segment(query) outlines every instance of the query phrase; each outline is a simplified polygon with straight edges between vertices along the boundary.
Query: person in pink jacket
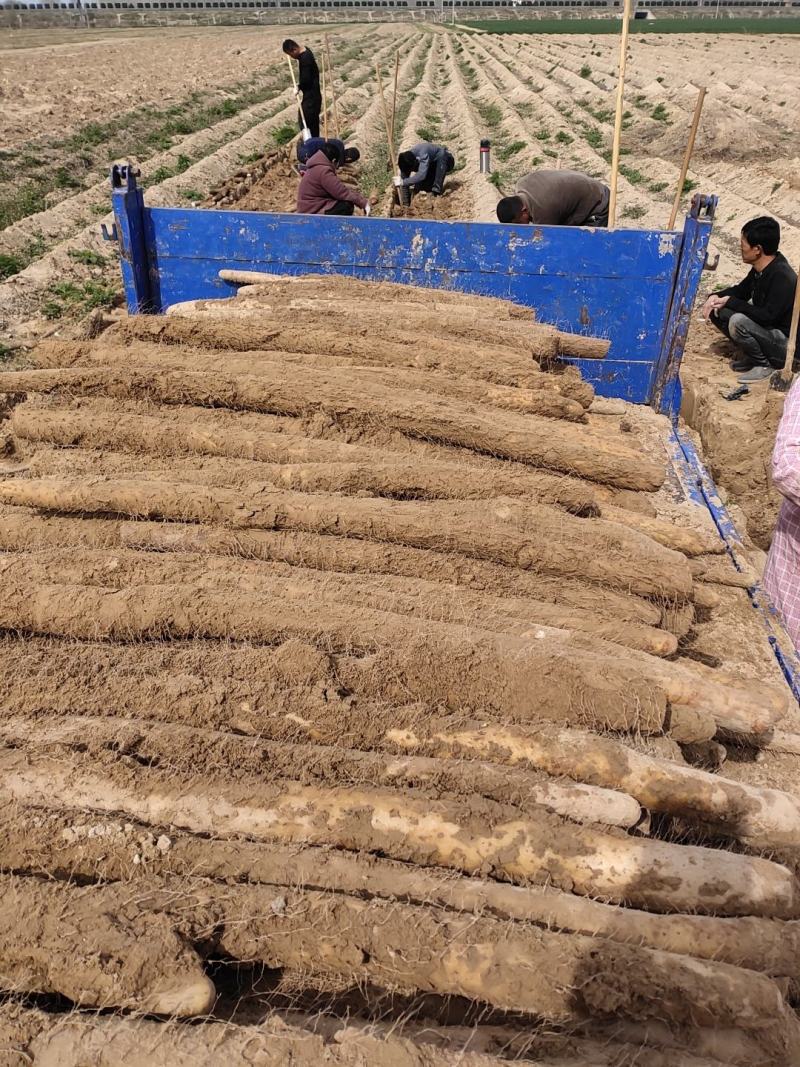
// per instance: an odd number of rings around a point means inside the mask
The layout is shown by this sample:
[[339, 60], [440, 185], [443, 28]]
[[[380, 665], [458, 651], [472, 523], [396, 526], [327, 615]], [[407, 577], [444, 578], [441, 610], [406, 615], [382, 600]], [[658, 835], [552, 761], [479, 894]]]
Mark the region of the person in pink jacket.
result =
[[800, 653], [800, 377], [797, 377], [786, 399], [782, 416], [778, 429], [772, 460], [772, 477], [774, 485], [784, 498], [781, 506], [764, 573], [763, 586], [772, 603], [779, 613], [796, 650]]
[[338, 158], [333, 146], [327, 144], [308, 159], [298, 190], [297, 213], [337, 215], [352, 215], [355, 206], [361, 208], [367, 216], [371, 213], [368, 200], [355, 189], [342, 182], [336, 173], [334, 158]]

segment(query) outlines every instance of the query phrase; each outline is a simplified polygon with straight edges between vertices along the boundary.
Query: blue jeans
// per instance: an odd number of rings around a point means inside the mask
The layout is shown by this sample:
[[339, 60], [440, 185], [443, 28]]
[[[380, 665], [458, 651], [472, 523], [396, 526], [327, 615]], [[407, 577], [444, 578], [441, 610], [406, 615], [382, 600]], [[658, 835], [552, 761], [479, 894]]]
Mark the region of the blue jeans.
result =
[[743, 313], [731, 312], [726, 306], [712, 313], [709, 320], [734, 343], [755, 366], [763, 366], [782, 368], [785, 361], [788, 338], [783, 332], [777, 329], [769, 329], [759, 325]]

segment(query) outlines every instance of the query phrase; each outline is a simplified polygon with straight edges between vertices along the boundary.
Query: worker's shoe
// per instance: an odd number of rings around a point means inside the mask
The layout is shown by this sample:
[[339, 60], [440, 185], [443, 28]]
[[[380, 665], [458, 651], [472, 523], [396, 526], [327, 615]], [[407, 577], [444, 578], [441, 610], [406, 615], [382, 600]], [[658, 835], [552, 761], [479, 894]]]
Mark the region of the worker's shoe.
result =
[[744, 384], [748, 384], [765, 380], [769, 378], [773, 372], [774, 368], [768, 366], [756, 365], [738, 377], [737, 382]]
[[747, 358], [741, 358], [739, 359], [733, 359], [730, 364], [731, 370], [739, 374], [746, 372], [756, 366], [753, 361]]

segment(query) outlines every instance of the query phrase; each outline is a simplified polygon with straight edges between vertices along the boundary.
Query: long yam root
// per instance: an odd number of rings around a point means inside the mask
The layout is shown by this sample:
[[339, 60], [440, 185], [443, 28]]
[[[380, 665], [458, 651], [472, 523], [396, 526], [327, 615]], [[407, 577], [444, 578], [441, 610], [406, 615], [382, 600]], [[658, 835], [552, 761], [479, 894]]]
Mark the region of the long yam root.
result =
[[583, 578], [618, 589], [684, 600], [691, 598], [692, 584], [685, 558], [636, 532], [601, 520], [580, 519], [543, 505], [527, 506], [499, 500], [486, 505], [446, 501], [404, 502], [374, 498], [347, 500], [293, 492], [265, 491], [262, 485], [240, 490], [158, 481], [27, 479], [0, 484], [0, 502], [62, 512], [124, 515], [130, 517], [215, 523], [239, 528], [289, 530], [349, 536], [418, 548], [462, 553], [471, 557], [544, 573]]
[[477, 413], [471, 404], [451, 398], [432, 399], [420, 391], [395, 391], [388, 396], [379, 388], [352, 390], [344, 373], [306, 369], [299, 380], [278, 367], [273, 372], [241, 376], [154, 368], [143, 372], [122, 368], [35, 370], [0, 373], [0, 393], [69, 391], [72, 395], [147, 398], [165, 404], [188, 404], [272, 413], [297, 417], [326, 413], [343, 426], [360, 427], [377, 424], [415, 438], [447, 444], [620, 487], [654, 491], [664, 483], [665, 465], [643, 457], [638, 451], [612, 438], [593, 433], [586, 427], [566, 423], [554, 435], [551, 420], [511, 412]]
[[329, 845], [352, 851], [378, 851], [397, 859], [447, 867], [470, 874], [491, 871], [501, 878], [516, 881], [546, 881], [577, 893], [657, 911], [792, 918], [800, 916], [800, 889], [790, 870], [760, 858], [605, 833], [562, 821], [542, 809], [535, 818], [507, 818], [503, 807], [479, 816], [462, 802], [422, 799], [381, 790], [355, 789], [271, 788], [254, 781], [220, 789], [209, 783], [195, 787], [175, 776], [142, 769], [129, 772], [123, 784], [92, 766], [84, 771], [78, 759], [40, 760], [9, 749], [0, 752], [1, 795], [23, 803], [43, 805], [51, 809], [83, 808], [102, 813], [120, 813], [150, 824], [168, 823], [192, 832], [220, 837], [241, 834], [253, 840]]

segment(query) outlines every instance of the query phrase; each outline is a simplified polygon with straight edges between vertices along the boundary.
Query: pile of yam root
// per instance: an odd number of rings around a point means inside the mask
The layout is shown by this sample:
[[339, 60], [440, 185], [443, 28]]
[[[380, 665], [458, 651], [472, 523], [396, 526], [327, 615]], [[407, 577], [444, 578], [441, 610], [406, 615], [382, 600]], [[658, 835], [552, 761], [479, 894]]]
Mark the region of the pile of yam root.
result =
[[799, 1063], [800, 893], [791, 862], [800, 841], [800, 803], [790, 794], [729, 779], [718, 768], [722, 745], [768, 737], [789, 708], [789, 691], [688, 657], [687, 635], [719, 606], [719, 583], [740, 581], [710, 528], [658, 516], [668, 461], [617, 414], [600, 414], [591, 386], [561, 357], [603, 358], [606, 343], [534, 323], [530, 311], [489, 298], [332, 278], [298, 277], [242, 286], [234, 298], [176, 306], [166, 317], [131, 316], [93, 340], [43, 342], [28, 369], [0, 373], [6, 458], [0, 493], [0, 1058], [16, 1065], [304, 1064], [485, 1067], [510, 1060], [556, 1067], [790, 1067]]

